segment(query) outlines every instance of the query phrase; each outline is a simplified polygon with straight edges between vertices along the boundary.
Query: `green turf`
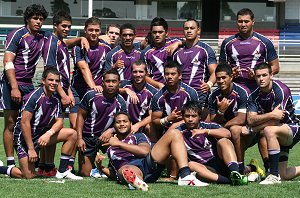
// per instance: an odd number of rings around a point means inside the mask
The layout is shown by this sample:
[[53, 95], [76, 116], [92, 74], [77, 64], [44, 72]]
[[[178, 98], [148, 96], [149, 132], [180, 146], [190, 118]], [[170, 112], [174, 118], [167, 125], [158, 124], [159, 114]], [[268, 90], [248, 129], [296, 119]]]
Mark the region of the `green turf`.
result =
[[[36, 179], [28, 180], [12, 179], [6, 176], [0, 176], [0, 198], [17, 197], [98, 197], [138, 197], [138, 196], [159, 198], [160, 197], [230, 197], [234, 198], [239, 197], [292, 197], [299, 197], [299, 192], [300, 178], [293, 181], [271, 186], [263, 186], [256, 183], [253, 183], [246, 186], [240, 186], [220, 185], [212, 184], [208, 187], [197, 188], [193, 187], [180, 187], [175, 184], [177, 183], [160, 182], [153, 184], [149, 184], [150, 188], [148, 192], [144, 192], [132, 190], [128, 190], [127, 186], [116, 184], [115, 182], [104, 179], [97, 179], [85, 178], [81, 181], [75, 181], [65, 180], [65, 183], [53, 183], [50, 181], [58, 181], [55, 179]], [[300, 152], [300, 144], [294, 147], [290, 154], [290, 165], [299, 165], [300, 161], [300, 157], [298, 153]], [[246, 156], [246, 163], [252, 158], [260, 159], [256, 145], [247, 151]], [[5, 161], [5, 157], [3, 147], [3, 142], [0, 140], [0, 160]], [[0, 127], [1, 131], [0, 136], [1, 140], [2, 140], [3, 118], [0, 118]], [[56, 155], [56, 161], [58, 161], [59, 155], [59, 150]], [[60, 149], [58, 145], [57, 149]]]

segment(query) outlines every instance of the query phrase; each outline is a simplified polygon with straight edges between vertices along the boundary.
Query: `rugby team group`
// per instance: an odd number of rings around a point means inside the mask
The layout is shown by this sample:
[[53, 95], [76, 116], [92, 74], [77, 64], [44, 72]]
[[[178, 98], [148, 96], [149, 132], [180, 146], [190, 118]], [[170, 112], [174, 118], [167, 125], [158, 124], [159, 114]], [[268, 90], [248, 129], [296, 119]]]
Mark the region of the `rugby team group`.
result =
[[[72, 18], [66, 11], [59, 11], [53, 15], [53, 32], [40, 30], [49, 14], [42, 5], [34, 4], [27, 7], [24, 13], [24, 26], [15, 29], [7, 35], [1, 79], [1, 99], [4, 115], [4, 145], [7, 163], [0, 162], [0, 173], [16, 178], [51, 177], [80, 180], [84, 177], [107, 177], [136, 189], [148, 191], [148, 183], [157, 181], [166, 167], [168, 176], [164, 180], [177, 180], [179, 186], [207, 186], [211, 183], [238, 185], [246, 185], [250, 182], [258, 182], [262, 184], [277, 184], [284, 180], [290, 180], [300, 175], [300, 167], [288, 167], [288, 152], [299, 140], [299, 120], [295, 114], [290, 90], [284, 83], [272, 77], [279, 72], [279, 63], [277, 53], [271, 40], [253, 30], [254, 22], [254, 13], [248, 8], [241, 9], [237, 14], [237, 33], [223, 40], [218, 61], [214, 50], [199, 38], [201, 27], [196, 19], [187, 19], [183, 24], [184, 38], [168, 38], [168, 24], [162, 17], [156, 17], [151, 22], [148, 35], [141, 42], [135, 42], [136, 32], [135, 28], [131, 23], [109, 25], [105, 34], [101, 34], [101, 22], [99, 18], [93, 17], [86, 19], [84, 27], [84, 36], [67, 39], [72, 23]], [[248, 163], [244, 163], [245, 150], [257, 143], [264, 167], [260, 167], [257, 159], [253, 159]], [[38, 62], [42, 56], [44, 67], [40, 87], [34, 87], [32, 82]], [[59, 167], [55, 168], [54, 160], [57, 142], [63, 142], [62, 146]], [[70, 128], [63, 127], [65, 116], [69, 116]], [[79, 167], [75, 176], [74, 163], [77, 154]], [[110, 161], [107, 167], [101, 162], [106, 158], [105, 153]], [[73, 76], [71, 75], [70, 57], [74, 62]], [[19, 168], [15, 164], [14, 152], [18, 156]]]

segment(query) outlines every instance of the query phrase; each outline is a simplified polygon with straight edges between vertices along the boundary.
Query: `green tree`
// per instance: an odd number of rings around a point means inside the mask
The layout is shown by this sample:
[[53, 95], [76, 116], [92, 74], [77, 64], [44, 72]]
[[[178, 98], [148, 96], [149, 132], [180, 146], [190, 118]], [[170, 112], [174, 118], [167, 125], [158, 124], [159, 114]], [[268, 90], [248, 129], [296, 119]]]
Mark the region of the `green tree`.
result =
[[51, 2], [52, 15], [60, 10], [63, 10], [69, 13], [70, 15], [70, 11], [69, 4], [65, 2], [63, 1], [65, 0], [55, 0]]

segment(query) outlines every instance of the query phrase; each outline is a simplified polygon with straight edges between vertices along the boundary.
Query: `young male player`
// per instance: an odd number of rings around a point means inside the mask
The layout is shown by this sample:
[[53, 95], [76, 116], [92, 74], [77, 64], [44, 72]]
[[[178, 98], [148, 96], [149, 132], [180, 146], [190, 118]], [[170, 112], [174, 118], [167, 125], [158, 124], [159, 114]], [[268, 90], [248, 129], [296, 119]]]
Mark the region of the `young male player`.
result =
[[[147, 191], [149, 187], [147, 183], [155, 182], [159, 177], [164, 167], [166, 161], [171, 154], [175, 158], [180, 170], [179, 173], [178, 185], [183, 186], [189, 185], [190, 186], [207, 186], [208, 184], [200, 181], [192, 174], [188, 166], [186, 149], [182, 137], [180, 133], [170, 131], [163, 135], [163, 137], [156, 143], [152, 149], [151, 149], [149, 140], [145, 134], [141, 133], [131, 133], [131, 121], [129, 115], [123, 112], [120, 112], [115, 115], [114, 127], [116, 132], [116, 135], [110, 138], [108, 143], [104, 145], [110, 146], [107, 151], [110, 162], [109, 161], [110, 169], [104, 167], [99, 163], [99, 168], [111, 178], [118, 181], [128, 183], [140, 190]], [[98, 162], [102, 162], [99, 158]]]

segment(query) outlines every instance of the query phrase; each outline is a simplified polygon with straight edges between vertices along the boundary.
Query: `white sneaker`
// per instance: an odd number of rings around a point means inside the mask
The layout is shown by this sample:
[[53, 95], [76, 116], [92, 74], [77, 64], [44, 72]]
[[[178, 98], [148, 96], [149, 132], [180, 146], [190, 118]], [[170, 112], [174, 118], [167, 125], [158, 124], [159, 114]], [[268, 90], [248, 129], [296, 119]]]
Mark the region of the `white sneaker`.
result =
[[68, 170], [66, 171], [62, 173], [61, 173], [58, 171], [57, 170], [56, 177], [56, 178], [61, 179], [67, 179], [78, 180], [82, 180], [83, 178], [84, 177], [77, 176], [72, 173], [71, 174], [71, 170]]
[[193, 186], [201, 187], [203, 186], [207, 186], [210, 184], [201, 181], [196, 178], [194, 174], [190, 174], [183, 178], [179, 177], [178, 181], [178, 185], [181, 186], [188, 186], [186, 185]]
[[248, 181], [251, 182], [260, 182], [261, 180], [260, 174], [259, 174], [256, 172], [250, 172], [248, 175]]
[[92, 169], [91, 168], [90, 176], [94, 178], [101, 178], [101, 175], [98, 169], [96, 168]]
[[271, 175], [267, 176], [267, 178], [259, 183], [260, 184], [266, 185], [275, 184], [279, 184], [281, 183], [281, 179], [279, 175], [277, 178], [277, 176], [270, 174]]

